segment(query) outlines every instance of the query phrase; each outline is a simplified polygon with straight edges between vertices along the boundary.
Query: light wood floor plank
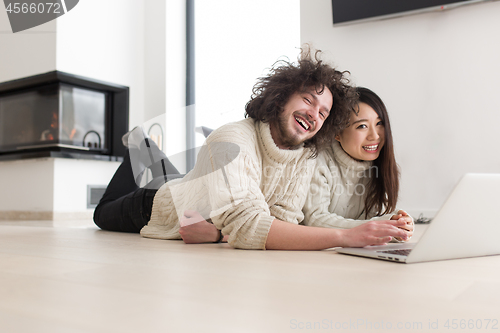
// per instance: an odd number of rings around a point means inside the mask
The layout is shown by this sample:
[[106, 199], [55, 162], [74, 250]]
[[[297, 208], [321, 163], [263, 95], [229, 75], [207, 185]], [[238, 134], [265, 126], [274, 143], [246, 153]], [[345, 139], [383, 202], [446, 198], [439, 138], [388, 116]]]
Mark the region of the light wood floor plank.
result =
[[343, 325], [346, 332], [376, 331], [374, 325], [383, 323], [415, 325], [404, 332], [437, 332], [429, 326], [437, 320], [442, 329], [446, 319], [500, 319], [500, 279], [500, 256], [406, 265], [341, 255], [332, 250], [304, 252], [298, 251], [249, 251], [232, 249], [226, 244], [187, 245], [180, 241], [166, 241], [143, 238], [136, 234], [117, 233], [101, 231], [89, 221], [45, 222], [27, 222], [5, 221], [0, 223], [0, 332], [121, 332], [260, 332], [335, 331], [335, 325]]

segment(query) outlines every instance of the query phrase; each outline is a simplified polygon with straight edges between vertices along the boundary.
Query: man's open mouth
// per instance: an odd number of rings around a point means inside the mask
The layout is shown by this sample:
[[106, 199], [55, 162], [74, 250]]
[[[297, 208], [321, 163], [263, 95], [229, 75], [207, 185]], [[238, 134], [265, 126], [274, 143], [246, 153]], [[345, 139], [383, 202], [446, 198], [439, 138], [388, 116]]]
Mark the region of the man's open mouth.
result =
[[295, 117], [295, 119], [305, 130], [309, 130], [310, 126], [306, 121], [301, 118]]

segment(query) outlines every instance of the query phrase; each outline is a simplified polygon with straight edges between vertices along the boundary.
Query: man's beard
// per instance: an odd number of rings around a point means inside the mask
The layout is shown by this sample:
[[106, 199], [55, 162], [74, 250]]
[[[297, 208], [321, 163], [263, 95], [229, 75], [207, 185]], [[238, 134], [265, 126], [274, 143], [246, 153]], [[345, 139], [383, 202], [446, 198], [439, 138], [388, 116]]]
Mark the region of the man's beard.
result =
[[274, 123], [274, 127], [276, 130], [276, 135], [277, 135], [281, 145], [290, 149], [297, 149], [302, 145], [303, 141], [295, 132], [291, 133], [287, 129], [289, 125], [286, 119], [280, 115]]

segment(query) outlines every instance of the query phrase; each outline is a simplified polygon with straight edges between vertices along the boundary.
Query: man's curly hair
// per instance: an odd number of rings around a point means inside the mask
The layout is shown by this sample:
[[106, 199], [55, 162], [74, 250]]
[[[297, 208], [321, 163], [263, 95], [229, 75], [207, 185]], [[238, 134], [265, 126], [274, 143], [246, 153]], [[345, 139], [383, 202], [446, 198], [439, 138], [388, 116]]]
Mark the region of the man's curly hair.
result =
[[326, 146], [331, 145], [336, 135], [347, 126], [352, 112], [356, 110], [357, 96], [356, 90], [350, 86], [347, 76], [348, 72], [341, 72], [319, 59], [321, 51], [317, 50], [313, 55], [309, 47], [303, 48], [296, 64], [281, 59], [275, 63], [267, 76], [259, 78], [253, 88], [251, 98], [245, 107], [245, 116], [264, 122], [272, 123], [276, 122], [285, 105], [293, 94], [314, 87], [317, 93], [322, 93], [326, 87], [330, 90], [333, 96], [333, 105], [329, 115], [318, 133], [304, 144], [313, 149], [314, 155]]

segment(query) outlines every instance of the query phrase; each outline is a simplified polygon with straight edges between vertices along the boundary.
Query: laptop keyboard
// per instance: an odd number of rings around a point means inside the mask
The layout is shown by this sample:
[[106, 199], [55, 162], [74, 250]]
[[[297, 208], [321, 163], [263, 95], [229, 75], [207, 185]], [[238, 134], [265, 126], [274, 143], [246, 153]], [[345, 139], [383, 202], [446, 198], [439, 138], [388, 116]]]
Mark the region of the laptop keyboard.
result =
[[396, 250], [391, 250], [377, 251], [378, 253], [393, 254], [401, 255], [406, 256], [410, 253], [412, 249], [394, 249]]

